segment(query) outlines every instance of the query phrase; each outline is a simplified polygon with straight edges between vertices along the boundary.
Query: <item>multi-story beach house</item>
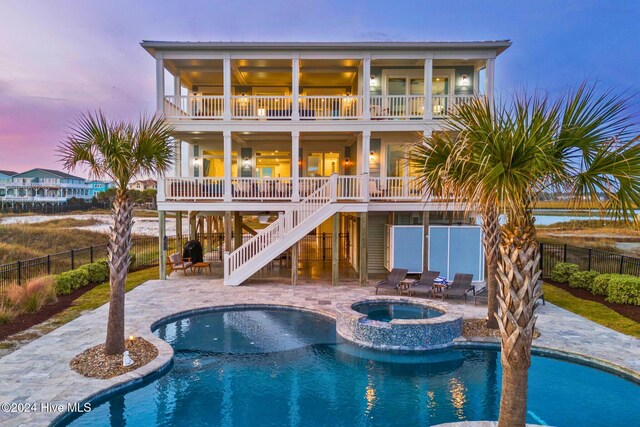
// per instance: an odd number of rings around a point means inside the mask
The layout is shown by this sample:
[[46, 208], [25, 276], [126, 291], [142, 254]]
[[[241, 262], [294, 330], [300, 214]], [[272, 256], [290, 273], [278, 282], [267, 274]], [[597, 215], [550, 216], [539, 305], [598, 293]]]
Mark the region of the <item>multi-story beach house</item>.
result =
[[89, 189], [89, 194], [92, 198], [97, 195], [106, 191], [110, 188], [114, 188], [116, 183], [110, 182], [94, 180], [85, 182], [92, 187]]
[[[477, 96], [493, 97], [496, 58], [511, 45], [508, 40], [468, 42], [274, 42], [178, 42], [144, 41], [141, 46], [156, 60], [157, 108], [175, 128], [176, 166], [173, 172], [158, 179], [158, 196], [162, 248], [165, 212], [189, 215], [191, 236], [200, 227], [223, 224], [224, 240], [223, 276], [226, 285], [239, 285], [282, 254], [289, 254], [295, 267], [306, 248], [298, 243], [308, 235], [331, 234], [332, 282], [338, 283], [340, 268], [356, 271], [359, 282], [366, 283], [369, 273], [380, 273], [398, 266], [416, 273], [428, 268], [451, 278], [455, 272], [474, 273], [474, 280], [484, 280], [480, 230], [471, 219], [460, 214], [462, 207], [432, 199], [420, 189], [415, 172], [406, 158], [408, 148], [429, 133], [442, 130], [442, 120], [459, 105]], [[253, 231], [242, 218], [258, 214], [268, 226]], [[250, 239], [242, 238], [243, 229], [254, 234]], [[347, 234], [348, 244], [340, 244], [338, 238]], [[296, 280], [298, 268], [292, 268], [292, 280]], [[162, 256], [161, 277], [166, 260]]]
[[92, 197], [91, 192], [91, 185], [87, 183], [86, 179], [55, 170], [36, 168], [25, 172], [12, 175], [10, 180], [4, 184], [4, 194], [0, 199], [3, 209], [24, 208], [39, 206], [59, 206], [67, 203], [68, 199], [75, 198], [90, 201]]
[[145, 180], [138, 180], [134, 182], [133, 182], [129, 185], [129, 189], [133, 189], [135, 190], [142, 191], [152, 189], [157, 189], [157, 181], [152, 179], [147, 179]]
[[3, 197], [6, 193], [6, 185], [11, 182], [12, 175], [13, 176], [17, 174], [17, 173], [13, 171], [4, 170], [0, 170], [0, 197]]

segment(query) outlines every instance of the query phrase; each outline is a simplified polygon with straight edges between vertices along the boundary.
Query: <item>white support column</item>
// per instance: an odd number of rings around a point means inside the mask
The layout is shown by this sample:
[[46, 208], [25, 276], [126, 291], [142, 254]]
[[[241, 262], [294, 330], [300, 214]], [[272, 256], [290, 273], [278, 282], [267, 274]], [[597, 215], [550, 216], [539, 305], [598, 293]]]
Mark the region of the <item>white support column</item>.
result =
[[292, 187], [292, 201], [296, 202], [300, 200], [299, 189], [299, 141], [300, 135], [298, 130], [293, 130], [291, 136], [292, 140], [291, 155], [291, 165]]
[[174, 75], [174, 89], [173, 87], [174, 95], [174, 102], [177, 108], [181, 110], [182, 109], [181, 94], [181, 89], [182, 87], [180, 77], [178, 71], [178, 75]]
[[164, 79], [164, 67], [163, 52], [156, 52], [156, 83], [157, 105], [157, 113], [163, 113], [164, 103], [165, 90]]
[[224, 196], [223, 198], [225, 202], [230, 202], [232, 199], [231, 183], [232, 173], [232, 161], [231, 157], [232, 153], [232, 144], [231, 131], [223, 131], [223, 151], [224, 173]]
[[297, 56], [292, 59], [292, 120], [299, 120], [300, 116], [299, 115], [299, 75], [300, 71], [299, 66], [299, 58]]
[[370, 171], [370, 142], [371, 132], [366, 130], [362, 132], [362, 173], [367, 175]]
[[494, 91], [495, 69], [495, 58], [491, 58], [486, 60], [485, 85], [485, 90], [488, 101], [490, 105], [493, 103], [494, 97]]
[[426, 58], [424, 66], [424, 91], [425, 97], [424, 120], [431, 120], [432, 118], [433, 95], [432, 92], [433, 68], [433, 58]]
[[229, 54], [225, 54], [225, 56], [223, 59], [223, 91], [224, 101], [223, 120], [231, 120], [231, 60]]
[[159, 270], [160, 280], [166, 280], [166, 228], [165, 211], [158, 211], [159, 233]]
[[[364, 58], [363, 61], [363, 117], [366, 121], [371, 118], [370, 102], [370, 80], [371, 62], [371, 58]], [[367, 154], [368, 157], [368, 151]]]
[[477, 65], [475, 67], [474, 65], [473, 85], [473, 90], [474, 96], [476, 96], [480, 95], [479, 87], [480, 79], [480, 72], [481, 66]]

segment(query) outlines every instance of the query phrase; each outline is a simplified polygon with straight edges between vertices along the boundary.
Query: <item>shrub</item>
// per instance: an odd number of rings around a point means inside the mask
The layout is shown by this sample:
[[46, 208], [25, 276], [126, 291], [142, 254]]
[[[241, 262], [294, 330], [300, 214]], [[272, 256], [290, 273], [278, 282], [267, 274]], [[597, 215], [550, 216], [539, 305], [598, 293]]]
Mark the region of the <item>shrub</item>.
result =
[[613, 278], [609, 281], [608, 292], [606, 299], [608, 302], [629, 304], [634, 305], [640, 305], [640, 277], [625, 275], [620, 275], [620, 276]]
[[569, 263], [557, 263], [553, 268], [552, 273], [552, 277], [551, 275], [552, 280], [558, 283], [567, 283], [571, 275], [579, 271], [579, 267], [577, 264]]
[[57, 276], [55, 286], [56, 290], [56, 294], [60, 295], [69, 294], [74, 290], [86, 285], [89, 284], [89, 273], [84, 269], [77, 269], [75, 270], [67, 271]]
[[614, 278], [619, 277], [624, 275], [616, 274], [602, 274], [594, 279], [590, 291], [595, 295], [599, 295], [606, 296], [608, 293], [608, 288], [610, 281]]
[[594, 271], [578, 271], [571, 275], [568, 281], [569, 286], [575, 288], [581, 288], [591, 290], [593, 282], [600, 274]]
[[17, 285], [13, 285], [8, 289], [7, 294], [9, 300], [13, 308], [21, 312], [32, 313], [36, 312], [45, 305], [57, 301], [55, 293], [54, 278], [51, 276], [46, 276], [31, 281], [22, 286]]
[[91, 283], [101, 283], [108, 279], [109, 275], [108, 267], [105, 263], [99, 262], [95, 262], [90, 264], [87, 264], [79, 268], [79, 270], [85, 270], [88, 274], [90, 284]]
[[17, 315], [16, 311], [9, 305], [4, 303], [0, 305], [0, 325], [10, 323]]

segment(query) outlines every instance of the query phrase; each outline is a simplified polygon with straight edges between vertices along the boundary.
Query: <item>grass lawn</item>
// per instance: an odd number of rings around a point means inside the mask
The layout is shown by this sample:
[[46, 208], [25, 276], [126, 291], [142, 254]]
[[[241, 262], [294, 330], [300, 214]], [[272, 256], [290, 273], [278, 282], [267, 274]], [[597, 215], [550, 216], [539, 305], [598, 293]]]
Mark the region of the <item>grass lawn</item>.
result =
[[599, 303], [578, 298], [564, 290], [545, 282], [543, 286], [544, 292], [545, 300], [597, 323], [627, 335], [640, 338], [640, 323], [623, 316], [611, 309]]
[[[108, 302], [110, 290], [109, 283], [105, 282], [95, 287], [76, 299], [72, 305], [63, 311], [52, 317], [50, 322], [47, 323], [46, 328], [52, 330], [69, 322], [80, 316], [85, 311], [95, 309]], [[159, 275], [158, 270], [158, 266], [138, 271], [129, 274], [126, 283], [125, 288], [127, 292], [133, 289], [139, 285], [149, 280], [158, 279]]]

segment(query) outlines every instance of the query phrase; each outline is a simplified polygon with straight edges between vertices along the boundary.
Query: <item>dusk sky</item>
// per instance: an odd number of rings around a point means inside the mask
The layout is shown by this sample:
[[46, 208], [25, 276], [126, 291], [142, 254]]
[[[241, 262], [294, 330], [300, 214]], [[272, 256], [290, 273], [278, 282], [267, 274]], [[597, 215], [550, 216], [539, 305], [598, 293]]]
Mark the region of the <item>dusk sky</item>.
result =
[[114, 116], [133, 118], [144, 112], [154, 112], [154, 60], [138, 45], [141, 40], [226, 41], [449, 41], [512, 39], [513, 45], [496, 61], [496, 89], [502, 96], [522, 87], [546, 89], [552, 95], [585, 79], [599, 80], [601, 87], [634, 93], [640, 91], [638, 72], [640, 68], [640, 1], [574, 1], [454, 0], [336, 1], [240, 0], [210, 1], [114, 0], [0, 0], [0, 168], [20, 171], [35, 167], [60, 168], [54, 151], [70, 122], [81, 112], [100, 108]]

